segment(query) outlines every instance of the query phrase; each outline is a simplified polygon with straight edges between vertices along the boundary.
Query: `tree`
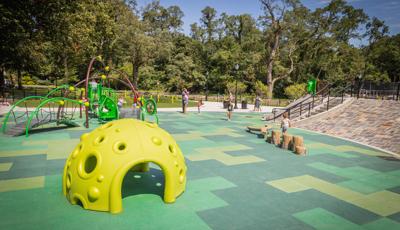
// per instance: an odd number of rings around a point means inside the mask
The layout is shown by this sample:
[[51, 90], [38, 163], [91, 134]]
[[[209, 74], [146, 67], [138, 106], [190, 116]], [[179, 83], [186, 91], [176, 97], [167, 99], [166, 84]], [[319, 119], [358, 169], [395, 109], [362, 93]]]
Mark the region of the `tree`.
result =
[[266, 62], [267, 68], [267, 84], [270, 91], [269, 96], [272, 97], [273, 95], [274, 83], [278, 80], [288, 77], [294, 68], [293, 58], [292, 56], [295, 49], [295, 45], [293, 42], [288, 46], [290, 46], [287, 53], [290, 60], [290, 66], [289, 70], [279, 76], [274, 78], [273, 73], [279, 50], [282, 37], [282, 35], [287, 28], [286, 22], [285, 21], [287, 12], [295, 9], [299, 5], [298, 1], [294, 0], [281, 0], [279, 3], [275, 0], [260, 0], [264, 11], [264, 16], [262, 17], [264, 25], [267, 26], [266, 35], [270, 38], [266, 40], [266, 49], [268, 53]]

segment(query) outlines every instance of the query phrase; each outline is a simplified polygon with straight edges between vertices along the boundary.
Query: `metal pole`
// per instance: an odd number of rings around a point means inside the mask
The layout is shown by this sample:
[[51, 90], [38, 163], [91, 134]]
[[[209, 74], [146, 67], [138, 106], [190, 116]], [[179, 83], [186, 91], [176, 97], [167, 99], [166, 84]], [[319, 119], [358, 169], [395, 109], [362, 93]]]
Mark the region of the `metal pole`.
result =
[[273, 110], [274, 118], [273, 117], [274, 121], [275, 123], [276, 114], [276, 110]]
[[361, 79], [359, 79], [359, 84], [357, 96], [357, 99], [359, 99], [361, 88]]
[[311, 105], [311, 103], [307, 104], [309, 105], [308, 108], [308, 117], [310, 117]]
[[300, 117], [302, 114], [302, 101], [300, 104]]
[[351, 92], [351, 97], [353, 97], [353, 90], [354, 84], [352, 84], [351, 87], [351, 91], [350, 94]]
[[400, 86], [400, 82], [398, 82], [397, 85], [397, 93], [396, 100], [399, 100]]
[[341, 103], [343, 103], [344, 99], [344, 89], [342, 92], [341, 99]]
[[313, 93], [312, 102], [312, 108], [314, 108], [314, 104], [315, 96]]
[[237, 104], [237, 77], [236, 80], [235, 93], [235, 104], [234, 109], [238, 109]]
[[329, 110], [329, 106], [330, 94], [330, 89], [329, 87], [328, 94], [327, 107], [327, 112]]

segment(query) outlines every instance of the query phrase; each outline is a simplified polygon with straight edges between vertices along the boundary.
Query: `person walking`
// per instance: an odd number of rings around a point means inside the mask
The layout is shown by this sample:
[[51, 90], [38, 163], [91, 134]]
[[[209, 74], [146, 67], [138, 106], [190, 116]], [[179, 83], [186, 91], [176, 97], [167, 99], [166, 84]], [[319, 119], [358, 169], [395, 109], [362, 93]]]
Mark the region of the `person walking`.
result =
[[197, 104], [198, 109], [198, 113], [200, 113], [201, 106], [205, 105], [204, 104], [202, 100], [203, 99], [200, 99]]
[[261, 107], [260, 109], [261, 103], [261, 99], [259, 95], [257, 95], [255, 101], [254, 110], [252, 111], [261, 112]]

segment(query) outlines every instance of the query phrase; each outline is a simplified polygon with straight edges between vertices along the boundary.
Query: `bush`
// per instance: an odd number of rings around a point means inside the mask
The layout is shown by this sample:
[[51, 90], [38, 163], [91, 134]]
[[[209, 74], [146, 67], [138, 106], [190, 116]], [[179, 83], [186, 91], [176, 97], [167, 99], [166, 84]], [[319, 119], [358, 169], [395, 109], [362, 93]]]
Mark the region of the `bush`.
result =
[[36, 85], [37, 83], [37, 79], [34, 78], [28, 75], [26, 75], [22, 77], [22, 85]]
[[300, 83], [302, 84], [294, 84], [289, 86], [284, 89], [285, 93], [288, 97], [290, 99], [297, 99], [301, 97], [307, 93], [306, 88], [306, 84], [304, 83]]

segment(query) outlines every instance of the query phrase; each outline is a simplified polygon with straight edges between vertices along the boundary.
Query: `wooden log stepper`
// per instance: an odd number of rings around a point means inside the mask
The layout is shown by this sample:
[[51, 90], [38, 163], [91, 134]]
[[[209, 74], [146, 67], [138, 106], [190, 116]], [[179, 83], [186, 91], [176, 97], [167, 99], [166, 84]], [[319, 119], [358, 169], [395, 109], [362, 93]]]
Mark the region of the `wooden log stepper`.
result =
[[280, 145], [281, 141], [281, 131], [275, 130], [273, 130], [272, 133], [272, 144], [279, 145]]
[[306, 154], [306, 148], [303, 146], [296, 146], [295, 149], [295, 153], [298, 155], [305, 156]]
[[301, 136], [293, 136], [293, 142], [292, 149], [290, 150], [295, 151], [295, 147], [298, 146], [304, 146], [304, 144], [303, 137]]
[[299, 136], [294, 136], [293, 139], [293, 150], [296, 154], [301, 155], [306, 155], [306, 148], [304, 146], [304, 142], [303, 137]]
[[284, 149], [291, 149], [293, 144], [293, 136], [288, 134], [283, 134], [283, 142], [281, 147]]

